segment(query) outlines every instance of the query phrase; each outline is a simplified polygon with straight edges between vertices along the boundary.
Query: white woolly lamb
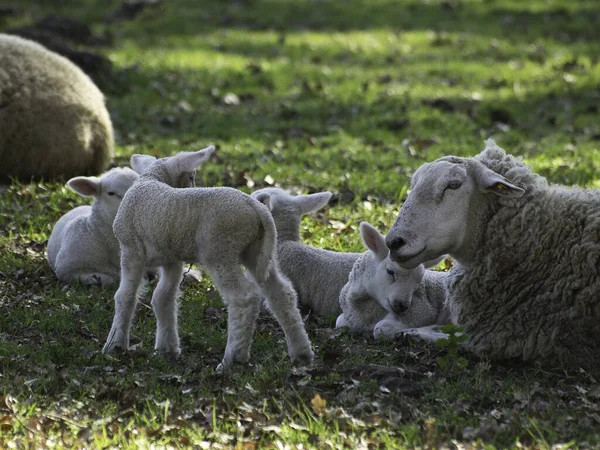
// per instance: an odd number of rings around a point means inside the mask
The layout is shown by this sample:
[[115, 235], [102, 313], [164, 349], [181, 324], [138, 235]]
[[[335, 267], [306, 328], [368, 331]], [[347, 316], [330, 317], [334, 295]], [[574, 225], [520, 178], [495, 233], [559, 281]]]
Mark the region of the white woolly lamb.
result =
[[297, 293], [299, 304], [308, 307], [318, 316], [336, 316], [340, 314], [339, 293], [348, 280], [348, 275], [360, 253], [345, 253], [316, 248], [302, 243], [300, 237], [300, 225], [302, 215], [319, 210], [327, 204], [332, 194], [328, 192], [293, 196], [280, 188], [267, 188], [253, 192], [251, 196], [265, 204], [270, 209], [277, 231], [277, 255], [280, 269], [292, 283]]
[[515, 358], [582, 367], [598, 371], [600, 355], [600, 191], [548, 184], [545, 178], [533, 173], [521, 160], [506, 153], [489, 139], [483, 152], [473, 158], [445, 157], [420, 167], [412, 178], [412, 190], [386, 239], [392, 258], [407, 268], [413, 268], [425, 260], [447, 252], [457, 261], [446, 281], [449, 299], [459, 324], [463, 326], [468, 336], [467, 346], [476, 352], [496, 359]]
[[[131, 159], [132, 167], [141, 175], [124, 197], [113, 228], [121, 247], [121, 283], [115, 295], [115, 314], [111, 330], [103, 350], [110, 353], [115, 347], [128, 348], [130, 331], [136, 300], [136, 293], [146, 267], [160, 267], [159, 282], [151, 299], [157, 322], [155, 349], [162, 353], [180, 355], [180, 347], [177, 322], [177, 297], [179, 280], [184, 262], [196, 263], [206, 268], [228, 307], [228, 337], [224, 358], [218, 369], [222, 370], [237, 362], [246, 362], [258, 313], [261, 293], [284, 331], [291, 359], [309, 365], [313, 358], [313, 351], [296, 304], [297, 296], [290, 283], [279, 271], [276, 256], [276, 230], [269, 210], [261, 203], [240, 191], [230, 188], [176, 188], [193, 186], [196, 167], [206, 160], [214, 150], [213, 146], [198, 152], [186, 152], [158, 160], [148, 155], [134, 155]], [[241, 265], [245, 266], [257, 285], [246, 279]]]
[[55, 225], [48, 242], [47, 251], [48, 262], [60, 280], [66, 283], [80, 282], [86, 284], [95, 284], [106, 286], [118, 283], [120, 271], [120, 259], [119, 244], [113, 233], [113, 222], [122, 199], [125, 193], [138, 177], [137, 173], [128, 168], [115, 168], [98, 177], [76, 177], [68, 181], [67, 185], [74, 191], [83, 196], [90, 196], [94, 198], [92, 205], [79, 206], [62, 216]]
[[427, 270], [425, 268], [435, 266], [440, 259], [421, 264], [412, 269], [404, 269], [389, 259], [385, 238], [378, 230], [366, 222], [362, 222], [359, 227], [363, 243], [368, 250], [358, 258], [351, 272], [347, 283], [342, 289], [339, 300], [343, 312], [336, 321], [336, 327], [347, 326], [352, 332], [365, 333], [372, 333], [377, 340], [382, 337], [391, 338], [408, 328], [449, 323], [450, 318], [446, 303], [444, 284], [446, 273]]
[[32, 178], [72, 177], [78, 175], [92, 175], [102, 172], [113, 155], [113, 130], [108, 111], [105, 106], [103, 95], [87, 75], [69, 60], [32, 41], [15, 36], [0, 34], [0, 182], [9, 182], [11, 176], [28, 181]]

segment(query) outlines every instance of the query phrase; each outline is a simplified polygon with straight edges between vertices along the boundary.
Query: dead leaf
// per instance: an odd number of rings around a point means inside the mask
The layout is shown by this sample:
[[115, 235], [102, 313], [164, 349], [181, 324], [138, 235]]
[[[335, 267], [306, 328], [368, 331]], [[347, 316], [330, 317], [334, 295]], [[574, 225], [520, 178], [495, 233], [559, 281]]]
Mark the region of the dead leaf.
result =
[[326, 407], [326, 400], [322, 398], [319, 394], [316, 394], [311, 401], [311, 406], [316, 415], [322, 415], [325, 413]]

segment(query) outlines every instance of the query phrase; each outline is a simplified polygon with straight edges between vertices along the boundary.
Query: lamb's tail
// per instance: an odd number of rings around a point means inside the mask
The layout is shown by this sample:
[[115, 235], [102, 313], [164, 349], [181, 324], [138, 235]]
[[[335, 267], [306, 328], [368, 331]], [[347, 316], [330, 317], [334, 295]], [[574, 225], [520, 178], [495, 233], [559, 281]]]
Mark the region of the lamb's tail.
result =
[[274, 264], [275, 250], [277, 235], [275, 224], [270, 211], [266, 205], [257, 200], [252, 199], [252, 205], [256, 212], [261, 222], [264, 231], [261, 246], [258, 254], [256, 258], [256, 266], [254, 269], [254, 275], [257, 282], [262, 285], [268, 279], [272, 264]]

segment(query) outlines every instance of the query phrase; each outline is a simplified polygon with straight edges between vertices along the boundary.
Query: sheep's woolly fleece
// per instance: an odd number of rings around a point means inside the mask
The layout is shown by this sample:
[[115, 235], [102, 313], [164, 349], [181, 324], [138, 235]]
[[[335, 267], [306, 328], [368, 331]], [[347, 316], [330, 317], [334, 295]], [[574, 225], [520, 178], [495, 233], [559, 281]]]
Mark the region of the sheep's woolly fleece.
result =
[[483, 235], [482, 245], [470, 267], [455, 265], [448, 278], [447, 286], [458, 315], [458, 322], [464, 326], [469, 338], [469, 344], [477, 353], [484, 353], [496, 358], [516, 358], [527, 360], [559, 361], [570, 366], [582, 366], [589, 369], [598, 368], [600, 354], [600, 191], [548, 184], [546, 179], [536, 174], [518, 158], [508, 155], [492, 141], [488, 140], [484, 151], [474, 158], [526, 191], [521, 198], [496, 198], [498, 203]]
[[32, 178], [72, 177], [79, 175], [96, 175], [106, 167], [113, 155], [113, 129], [104, 101], [104, 96], [87, 75], [70, 61], [34, 42], [14, 36], [0, 34], [0, 182], [8, 182], [12, 176], [28, 181]]

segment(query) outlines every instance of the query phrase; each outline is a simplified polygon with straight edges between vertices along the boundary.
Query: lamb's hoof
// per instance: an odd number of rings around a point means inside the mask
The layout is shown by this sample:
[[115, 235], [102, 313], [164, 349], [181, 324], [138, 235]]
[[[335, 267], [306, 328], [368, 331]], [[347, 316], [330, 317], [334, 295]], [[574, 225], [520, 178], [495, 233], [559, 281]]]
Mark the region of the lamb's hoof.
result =
[[336, 320], [335, 328], [339, 328], [347, 326], [347, 322], [344, 316], [344, 314], [340, 314]]
[[311, 366], [313, 362], [314, 358], [314, 352], [309, 348], [306, 350], [302, 351], [295, 355], [293, 359], [293, 363], [296, 365], [301, 366]]

